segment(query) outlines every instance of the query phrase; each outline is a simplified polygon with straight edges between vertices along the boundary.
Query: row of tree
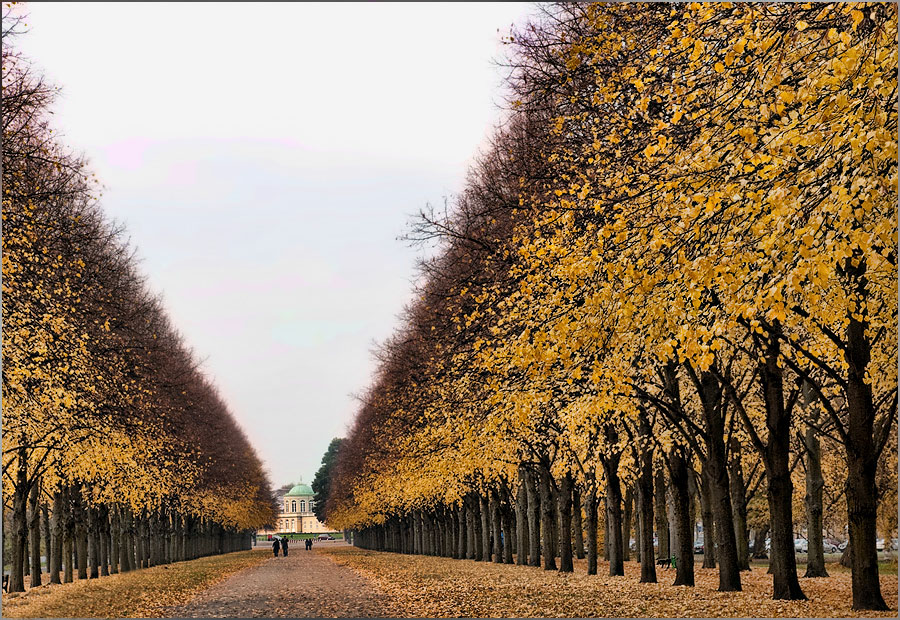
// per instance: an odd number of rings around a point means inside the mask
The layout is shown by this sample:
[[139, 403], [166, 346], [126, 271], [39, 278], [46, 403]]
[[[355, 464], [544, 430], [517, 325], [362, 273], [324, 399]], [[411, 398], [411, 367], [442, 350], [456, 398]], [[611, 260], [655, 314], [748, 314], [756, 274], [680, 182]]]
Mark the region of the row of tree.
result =
[[41, 554], [46, 555], [50, 582], [100, 575], [249, 546], [248, 532], [274, 520], [273, 498], [261, 463], [224, 403], [141, 276], [122, 230], [106, 217], [96, 199], [98, 188], [84, 161], [57, 139], [48, 121], [56, 90], [9, 44], [21, 20], [16, 4], [4, 5], [2, 66], [3, 304], [2, 378], [3, 414], [3, 508], [11, 526], [4, 529], [10, 556], [9, 591], [23, 591], [28, 570], [32, 587], [42, 585]]
[[603, 497], [610, 575], [621, 575], [628, 542], [623, 503], [630, 490], [637, 503], [642, 581], [656, 581], [652, 536], [670, 529], [680, 584], [693, 584], [693, 497], [699, 495], [708, 565], [717, 562], [720, 591], [739, 590], [749, 554], [748, 518], [764, 523], [770, 535], [774, 598], [803, 599], [793, 544], [798, 463], [806, 470], [810, 576], [825, 574], [822, 544], [824, 480], [840, 479], [838, 519], [847, 523], [854, 609], [886, 609], [878, 577], [876, 530], [896, 531], [897, 434], [897, 6], [885, 4], [555, 4], [508, 38], [510, 111], [449, 213], [423, 212], [409, 237], [439, 243], [439, 253], [422, 263], [419, 299], [407, 311], [403, 327], [381, 348], [379, 368], [335, 463], [327, 509], [330, 525], [357, 530], [360, 544], [383, 549], [511, 560], [555, 569], [572, 570], [572, 540], [585, 532], [589, 573], [596, 573], [598, 505]]

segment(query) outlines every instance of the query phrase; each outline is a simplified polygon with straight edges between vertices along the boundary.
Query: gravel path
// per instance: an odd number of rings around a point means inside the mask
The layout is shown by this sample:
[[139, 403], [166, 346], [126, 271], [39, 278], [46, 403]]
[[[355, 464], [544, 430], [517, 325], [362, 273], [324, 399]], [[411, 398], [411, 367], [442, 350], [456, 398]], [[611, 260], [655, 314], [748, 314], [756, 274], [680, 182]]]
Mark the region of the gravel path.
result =
[[[371, 584], [348, 568], [338, 565], [323, 554], [305, 550], [298, 542], [290, 551], [287, 557], [270, 558], [260, 565], [240, 572], [196, 596], [186, 604], [170, 609], [171, 617], [387, 617], [391, 614], [382, 594], [378, 593]], [[343, 545], [347, 543], [337, 542], [320, 544]]]

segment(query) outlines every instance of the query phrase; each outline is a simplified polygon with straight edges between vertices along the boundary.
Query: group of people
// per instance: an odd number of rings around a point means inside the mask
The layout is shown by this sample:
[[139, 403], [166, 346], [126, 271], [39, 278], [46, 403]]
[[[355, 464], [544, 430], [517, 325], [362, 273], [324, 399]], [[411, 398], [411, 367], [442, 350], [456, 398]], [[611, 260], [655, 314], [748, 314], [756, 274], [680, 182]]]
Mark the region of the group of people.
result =
[[[288, 539], [284, 537], [273, 540], [273, 549], [274, 557], [278, 557], [279, 549], [281, 549], [283, 557], [288, 555]], [[309, 538], [304, 540], [306, 550], [311, 550], [313, 544], [313, 540]]]

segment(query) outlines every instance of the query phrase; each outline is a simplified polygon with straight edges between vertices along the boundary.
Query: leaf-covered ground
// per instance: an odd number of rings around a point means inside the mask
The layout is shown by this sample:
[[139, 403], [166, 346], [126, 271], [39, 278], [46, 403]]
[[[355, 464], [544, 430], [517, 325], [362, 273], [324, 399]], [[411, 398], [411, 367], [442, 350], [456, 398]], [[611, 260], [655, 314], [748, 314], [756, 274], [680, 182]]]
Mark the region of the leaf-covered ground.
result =
[[263, 562], [272, 556], [269, 550], [253, 550], [208, 557], [119, 574], [92, 580], [77, 580], [73, 583], [39, 587], [24, 593], [2, 594], [2, 617], [158, 617], [166, 615], [166, 608], [184, 603], [194, 595], [235, 573]]
[[640, 568], [636, 562], [625, 562], [625, 577], [611, 578], [605, 575], [609, 567], [601, 562], [598, 576], [586, 576], [586, 560], [576, 560], [574, 574], [564, 574], [539, 568], [367, 551], [351, 547], [320, 549], [337, 562], [347, 565], [369, 579], [401, 608], [405, 617], [789, 617], [896, 616], [898, 597], [897, 573], [882, 575], [882, 592], [892, 611], [880, 613], [851, 611], [850, 572], [834, 564], [828, 564], [829, 578], [800, 580], [809, 601], [771, 601], [771, 578], [763, 565], [742, 573], [743, 593], [717, 593], [718, 577], [715, 569], [696, 568], [696, 588], [673, 587], [674, 570], [659, 570], [659, 584], [638, 584]]

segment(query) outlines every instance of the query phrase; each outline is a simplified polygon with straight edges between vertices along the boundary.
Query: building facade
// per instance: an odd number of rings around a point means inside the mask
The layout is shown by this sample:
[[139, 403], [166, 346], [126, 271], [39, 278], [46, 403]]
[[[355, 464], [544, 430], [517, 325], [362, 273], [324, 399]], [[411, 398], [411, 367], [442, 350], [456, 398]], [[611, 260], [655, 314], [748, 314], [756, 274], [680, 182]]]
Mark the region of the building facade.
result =
[[313, 511], [314, 503], [314, 493], [310, 486], [302, 483], [293, 486], [288, 492], [279, 498], [281, 511], [277, 515], [274, 530], [260, 530], [259, 535], [290, 533], [328, 533], [334, 531], [318, 521]]

